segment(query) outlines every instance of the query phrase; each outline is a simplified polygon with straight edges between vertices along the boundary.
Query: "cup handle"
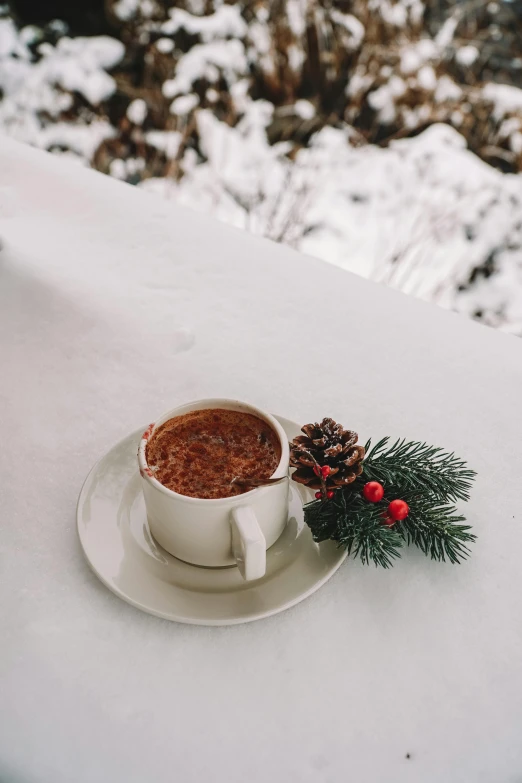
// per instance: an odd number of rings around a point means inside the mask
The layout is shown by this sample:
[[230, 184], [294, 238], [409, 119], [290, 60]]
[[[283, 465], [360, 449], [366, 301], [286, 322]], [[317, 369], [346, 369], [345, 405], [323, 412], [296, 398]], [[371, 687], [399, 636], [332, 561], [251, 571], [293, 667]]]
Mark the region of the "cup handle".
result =
[[235, 507], [231, 512], [232, 546], [232, 550], [242, 577], [247, 581], [255, 580], [261, 578], [266, 573], [266, 541], [252, 507], [246, 505]]

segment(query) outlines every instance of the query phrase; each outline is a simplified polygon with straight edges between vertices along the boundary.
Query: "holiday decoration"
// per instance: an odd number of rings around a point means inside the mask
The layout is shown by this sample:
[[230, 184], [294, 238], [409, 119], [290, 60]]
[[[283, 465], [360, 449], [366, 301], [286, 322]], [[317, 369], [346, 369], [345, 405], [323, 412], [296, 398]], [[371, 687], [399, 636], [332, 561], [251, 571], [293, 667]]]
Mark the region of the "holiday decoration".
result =
[[378, 482], [373, 481], [365, 484], [363, 488], [363, 495], [367, 501], [376, 503], [380, 501], [384, 496], [384, 487]]
[[304, 435], [296, 437], [290, 444], [290, 465], [296, 469], [292, 477], [295, 481], [321, 491], [321, 497], [327, 500], [327, 493], [353, 483], [362, 472], [362, 463], [365, 453], [364, 447], [357, 445], [358, 437], [356, 433], [345, 429], [330, 418], [324, 418], [321, 423], [305, 425], [302, 429]]
[[409, 512], [409, 508], [407, 504], [404, 500], [396, 499], [389, 503], [387, 511], [388, 515], [391, 519], [395, 521], [399, 521], [403, 520], [408, 516]]
[[290, 444], [290, 466], [296, 468], [291, 479], [315, 490], [315, 500], [305, 505], [305, 519], [316, 542], [332, 539], [364, 563], [372, 562], [385, 567], [391, 566], [405, 544], [414, 544], [433, 559], [458, 563], [469, 555], [469, 546], [475, 539], [470, 527], [456, 509], [455, 502], [469, 500], [469, 492], [476, 473], [454, 454], [428, 444], [401, 439], [390, 445], [389, 438], [384, 438], [373, 446], [369, 440], [364, 447], [357, 445], [358, 435], [329, 418], [324, 418], [321, 423], [309, 424], [302, 428], [303, 436], [296, 437]]

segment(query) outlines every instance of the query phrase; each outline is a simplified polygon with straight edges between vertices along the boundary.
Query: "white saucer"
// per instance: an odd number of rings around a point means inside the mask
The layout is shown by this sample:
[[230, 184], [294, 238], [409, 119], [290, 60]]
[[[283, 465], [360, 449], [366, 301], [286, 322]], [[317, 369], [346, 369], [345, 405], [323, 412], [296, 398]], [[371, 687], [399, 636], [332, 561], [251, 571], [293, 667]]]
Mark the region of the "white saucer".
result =
[[[214, 569], [192, 566], [176, 559], [160, 547], [150, 535], [137, 466], [136, 454], [143, 427], [112, 448], [91, 470], [80, 493], [77, 511], [77, 525], [82, 548], [93, 571], [108, 588], [125, 601], [146, 612], [177, 622], [206, 625], [227, 625], [257, 620], [282, 611], [300, 602], [317, 590], [334, 574], [346, 557], [346, 552], [329, 540], [316, 545], [303, 519], [302, 503], [311, 499], [311, 493], [301, 486], [291, 482], [288, 523], [283, 535], [267, 552], [267, 574], [256, 582], [244, 583], [236, 567]], [[277, 417], [290, 440], [299, 433], [299, 424]]]

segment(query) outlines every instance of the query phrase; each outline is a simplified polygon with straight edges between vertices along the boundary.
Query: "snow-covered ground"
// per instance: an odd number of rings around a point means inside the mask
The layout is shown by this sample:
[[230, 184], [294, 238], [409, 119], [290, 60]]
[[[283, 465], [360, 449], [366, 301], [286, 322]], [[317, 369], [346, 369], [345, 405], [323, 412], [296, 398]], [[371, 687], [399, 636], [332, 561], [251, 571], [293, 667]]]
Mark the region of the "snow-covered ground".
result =
[[[279, 106], [252, 93], [249, 69], [260, 62], [270, 72], [272, 56], [267, 14], [260, 13], [247, 23], [238, 5], [219, 5], [215, 13], [203, 17], [179, 8], [171, 9], [167, 19], [155, 22], [151, 0], [119, 0], [113, 10], [124, 21], [141, 12], [141, 35], [148, 35], [146, 58], [159, 58], [164, 75], [159, 91], [168, 115], [159, 123], [157, 105], [150, 93], [135, 91], [115, 119], [110, 100], [123, 90], [114, 69], [125, 57], [125, 45], [107, 36], [70, 38], [57, 27], [55, 44], [41, 40], [42, 30], [32, 27], [18, 28], [9, 16], [0, 20], [0, 130], [30, 144], [64, 154], [172, 200], [212, 214], [222, 220], [282, 242], [337, 265], [516, 334], [522, 334], [522, 175], [495, 169], [469, 150], [466, 139], [456, 128], [466, 121], [470, 99], [489, 107], [496, 126], [497, 153], [512, 162], [522, 155], [522, 91], [511, 85], [491, 83], [462, 88], [439, 67], [456, 27], [446, 22], [436, 37], [405, 41], [396, 51], [396, 66], [370, 84], [368, 73], [354, 71], [346, 84], [347, 101], [358, 101], [363, 93], [382, 128], [400, 120], [400, 127], [421, 130], [415, 137], [390, 139], [386, 146], [365, 143], [350, 120], [350, 104], [343, 118], [314, 125], [319, 113], [316, 101], [301, 98]], [[342, 33], [344, 50], [362, 51], [366, 28], [357, 17], [335, 10], [332, 21]], [[398, 29], [421, 13], [422, 3], [406, 0], [401, 3], [381, 3], [379, 12]], [[310, 131], [298, 145], [294, 138], [268, 143], [275, 122], [284, 128], [285, 118]], [[289, 24], [295, 36], [304, 36], [304, 2], [287, 0]], [[456, 58], [461, 67], [471, 67], [480, 53], [469, 44], [459, 47]], [[303, 52], [293, 43], [288, 47], [289, 68], [302, 68]], [[191, 46], [179, 50], [179, 33], [191, 36]], [[413, 106], [408, 95], [422, 95]], [[223, 94], [229, 104], [224, 112]]]

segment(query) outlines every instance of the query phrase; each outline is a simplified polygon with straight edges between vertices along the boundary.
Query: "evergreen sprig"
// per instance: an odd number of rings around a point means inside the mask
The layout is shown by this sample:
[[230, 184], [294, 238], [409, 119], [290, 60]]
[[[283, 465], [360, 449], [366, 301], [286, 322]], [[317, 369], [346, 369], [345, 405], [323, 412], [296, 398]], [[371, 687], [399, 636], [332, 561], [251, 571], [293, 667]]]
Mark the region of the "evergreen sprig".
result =
[[[433, 559], [458, 563], [469, 555], [469, 546], [475, 539], [463, 516], [459, 514], [454, 504], [458, 500], [467, 500], [475, 472], [466, 467], [466, 463], [453, 454], [423, 443], [399, 440], [388, 447], [389, 439], [385, 437], [372, 448], [369, 441], [367, 445], [362, 474], [351, 484], [336, 492], [332, 500], [317, 500], [305, 505], [305, 520], [310, 528], [315, 541], [333, 540], [363, 562], [388, 567], [400, 556], [403, 544], [414, 544]], [[409, 514], [405, 519], [390, 526], [384, 523], [388, 505], [395, 498], [403, 499], [409, 505]], [[379, 481], [385, 489], [385, 497], [378, 503], [368, 502], [361, 492], [367, 481]]]
[[370, 439], [365, 446], [367, 456], [364, 462], [366, 481], [378, 481], [385, 486], [400, 484], [403, 489], [426, 491], [431, 490], [441, 502], [455, 502], [459, 500], [465, 501], [469, 499], [469, 492], [475, 475], [474, 471], [467, 468], [465, 462], [451, 453], [444, 452], [442, 448], [430, 446], [425, 443], [397, 440], [393, 445], [388, 447], [389, 437], [384, 437], [372, 449]]
[[448, 560], [452, 563], [458, 563], [469, 555], [470, 550], [467, 544], [473, 543], [476, 537], [471, 532], [471, 526], [462, 524], [467, 520], [457, 510], [454, 505], [443, 503], [431, 494], [415, 494], [403, 493], [402, 498], [408, 503], [409, 513], [405, 520], [397, 523], [394, 527], [407, 544], [413, 544], [421, 549], [423, 553], [435, 560], [442, 561]]
[[399, 551], [403, 544], [403, 538], [397, 531], [382, 524], [382, 509], [379, 504], [368, 503], [359, 493], [342, 490], [335, 492], [334, 499], [323, 501], [315, 501], [305, 506], [305, 520], [311, 530], [314, 540], [318, 542], [331, 539], [347, 549], [348, 553], [359, 559], [366, 565], [371, 561], [386, 568], [392, 565], [395, 558], [400, 557]]

